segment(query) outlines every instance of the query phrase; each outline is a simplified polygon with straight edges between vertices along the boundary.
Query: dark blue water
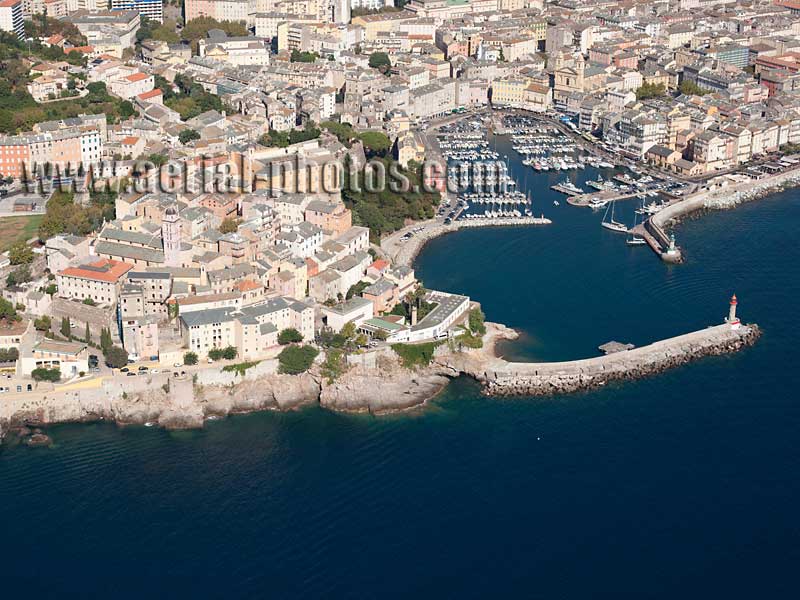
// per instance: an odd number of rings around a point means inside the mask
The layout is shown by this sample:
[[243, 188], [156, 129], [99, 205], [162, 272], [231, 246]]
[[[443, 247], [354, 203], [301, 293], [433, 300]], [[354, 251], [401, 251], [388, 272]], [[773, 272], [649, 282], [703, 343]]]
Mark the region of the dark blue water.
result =
[[487, 314], [527, 333], [509, 355], [550, 359], [596, 355], [596, 346], [610, 339], [640, 343], [721, 321], [733, 290], [739, 296], [742, 319], [760, 323], [766, 332], [756, 346], [733, 356], [712, 358], [642, 381], [611, 386], [596, 392], [555, 398], [500, 400], [481, 397], [474, 383], [457, 380], [428, 411], [382, 418], [336, 415], [316, 408], [289, 414], [265, 413], [212, 422], [204, 431], [185, 433], [107, 425], [67, 425], [50, 428], [57, 445], [52, 449], [0, 448], [0, 509], [4, 548], [0, 568], [4, 596], [35, 595], [42, 597], [347, 597], [714, 598], [795, 597], [800, 534], [797, 516], [800, 482], [796, 300], [800, 292], [796, 224], [800, 222], [800, 192], [791, 192], [683, 224], [678, 233], [689, 262], [676, 268], [662, 265], [647, 248], [626, 248], [622, 237], [599, 228], [599, 214], [546, 201], [547, 190], [535, 194], [555, 224], [547, 228], [468, 231], [435, 240], [420, 259], [418, 270], [428, 286], [469, 293], [482, 301]]

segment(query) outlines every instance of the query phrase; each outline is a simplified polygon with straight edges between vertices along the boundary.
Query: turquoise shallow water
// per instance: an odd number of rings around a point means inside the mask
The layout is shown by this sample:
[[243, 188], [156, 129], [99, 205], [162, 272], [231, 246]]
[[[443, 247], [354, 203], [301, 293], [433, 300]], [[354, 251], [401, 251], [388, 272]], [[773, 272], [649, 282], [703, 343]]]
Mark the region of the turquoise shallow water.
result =
[[796, 510], [800, 487], [798, 380], [795, 315], [800, 285], [796, 228], [800, 220], [800, 192], [794, 191], [684, 223], [678, 232], [689, 262], [672, 268], [661, 264], [646, 248], [627, 248], [620, 237], [599, 227], [600, 215], [566, 206], [554, 207], [542, 182], [532, 182], [541, 208], [555, 223], [547, 228], [467, 231], [433, 241], [416, 265], [427, 286], [467, 293], [482, 301], [488, 317], [521, 329], [526, 335], [506, 352], [510, 357], [549, 360], [596, 355], [596, 346], [611, 339], [640, 344], [721, 321], [733, 290], [739, 295], [742, 319], [759, 323], [766, 332], [756, 346], [736, 355], [706, 359], [656, 377], [559, 398], [501, 400], [483, 397], [470, 380], [456, 380], [427, 411], [379, 418], [333, 414], [319, 409], [240, 416], [211, 423], [204, 431], [184, 433], [101, 424], [53, 426], [54, 449], [0, 448], [0, 512], [5, 544], [0, 569], [4, 592], [59, 597], [396, 597], [667, 598], [671, 597], [793, 597], [800, 549]]

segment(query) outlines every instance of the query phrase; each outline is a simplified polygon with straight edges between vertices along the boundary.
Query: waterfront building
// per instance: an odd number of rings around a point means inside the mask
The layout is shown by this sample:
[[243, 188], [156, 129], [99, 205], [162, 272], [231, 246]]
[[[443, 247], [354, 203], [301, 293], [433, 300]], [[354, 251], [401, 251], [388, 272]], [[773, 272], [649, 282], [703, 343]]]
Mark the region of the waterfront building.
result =
[[30, 351], [23, 351], [20, 357], [20, 369], [23, 375], [29, 376], [33, 370], [40, 368], [49, 369], [59, 369], [64, 379], [88, 372], [88, 352], [86, 343], [45, 339], [33, 345]]
[[325, 325], [337, 334], [347, 323], [352, 322], [357, 326], [372, 318], [374, 314], [373, 309], [373, 302], [365, 298], [355, 296], [344, 302], [331, 306], [324, 306], [321, 308]]
[[236, 348], [240, 358], [260, 358], [277, 347], [277, 337], [279, 332], [288, 328], [294, 328], [307, 340], [312, 340], [314, 336], [314, 309], [292, 298], [278, 297], [256, 305], [239, 309], [223, 308], [215, 308], [182, 313], [179, 320], [182, 336], [186, 350], [195, 352], [202, 358], [206, 357], [211, 349], [231, 346]]

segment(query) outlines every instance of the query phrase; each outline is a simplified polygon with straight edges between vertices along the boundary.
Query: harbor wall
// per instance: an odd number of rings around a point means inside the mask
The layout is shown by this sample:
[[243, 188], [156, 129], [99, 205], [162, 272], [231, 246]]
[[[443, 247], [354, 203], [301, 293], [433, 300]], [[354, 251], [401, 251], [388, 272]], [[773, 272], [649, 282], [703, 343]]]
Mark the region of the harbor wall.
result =
[[398, 251], [391, 257], [394, 263], [399, 265], [410, 266], [427, 243], [434, 238], [466, 228], [528, 226], [552, 224], [551, 220], [540, 217], [507, 217], [509, 218], [479, 219], [472, 221], [457, 221], [447, 225], [440, 223], [425, 225], [416, 225], [424, 227], [423, 231], [416, 234], [400, 247]]
[[659, 227], [663, 228], [670, 223], [696, 211], [707, 209], [721, 209], [732, 208], [741, 203], [758, 198], [784, 187], [800, 185], [800, 166], [786, 171], [757, 180], [752, 180], [701, 191], [672, 204], [666, 207], [651, 217], [651, 221]]

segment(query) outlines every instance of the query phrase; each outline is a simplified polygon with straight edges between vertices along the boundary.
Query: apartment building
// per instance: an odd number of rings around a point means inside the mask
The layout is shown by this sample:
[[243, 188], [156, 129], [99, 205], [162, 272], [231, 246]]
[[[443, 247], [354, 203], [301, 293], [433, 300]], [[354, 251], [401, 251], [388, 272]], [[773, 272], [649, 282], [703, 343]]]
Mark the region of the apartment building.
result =
[[113, 11], [134, 11], [152, 21], [163, 22], [163, 0], [110, 0], [110, 9]]
[[263, 66], [269, 64], [270, 48], [270, 42], [267, 38], [245, 37], [228, 37], [223, 34], [214, 36], [208, 39], [199, 40], [198, 46], [199, 56], [239, 66], [252, 65]]
[[24, 18], [21, 0], [2, 0], [0, 3], [0, 30], [16, 34], [19, 39], [24, 39]]
[[64, 129], [43, 133], [30, 133], [17, 136], [8, 136], [0, 137], [0, 174], [17, 179], [31, 176], [35, 167], [39, 168], [47, 163], [63, 172], [77, 170], [82, 164], [85, 169], [100, 162], [103, 154], [103, 143], [101, 131], [80, 127], [70, 127]]
[[180, 316], [181, 335], [186, 349], [197, 353], [201, 358], [206, 357], [211, 349], [231, 346], [237, 348], [239, 357], [247, 359], [259, 358], [278, 345], [277, 338], [280, 331], [287, 328], [294, 328], [307, 340], [312, 340], [314, 336], [314, 308], [290, 298], [279, 297], [271, 299], [264, 303], [240, 309], [220, 308], [191, 312]]
[[133, 268], [132, 264], [106, 259], [102, 259], [95, 262], [65, 269], [56, 274], [56, 281], [58, 288], [58, 295], [65, 298], [80, 300], [89, 299], [97, 304], [116, 305], [119, 297], [120, 287], [125, 274]]

